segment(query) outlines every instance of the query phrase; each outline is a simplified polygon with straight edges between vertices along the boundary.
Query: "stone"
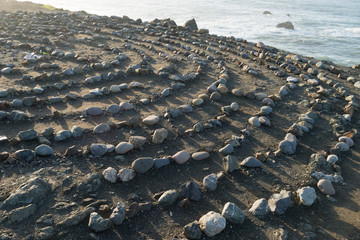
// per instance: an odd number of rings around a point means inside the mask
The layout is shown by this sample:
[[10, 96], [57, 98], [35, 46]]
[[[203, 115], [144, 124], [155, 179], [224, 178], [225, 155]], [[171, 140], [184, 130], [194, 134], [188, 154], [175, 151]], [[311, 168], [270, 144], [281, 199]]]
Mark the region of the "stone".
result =
[[22, 131], [18, 133], [18, 138], [22, 141], [27, 141], [35, 139], [37, 136], [37, 132], [35, 130], [31, 129], [30, 130]]
[[14, 99], [11, 104], [13, 108], [20, 108], [24, 105], [23, 104], [22, 100], [18, 99]]
[[203, 104], [204, 100], [201, 98], [197, 98], [199, 99], [194, 99], [192, 100], [192, 104], [195, 106], [199, 106]]
[[117, 179], [117, 172], [114, 168], [110, 167], [106, 168], [102, 173], [102, 174], [105, 180], [110, 181], [112, 183], [116, 183]]
[[120, 225], [125, 220], [126, 214], [126, 208], [124, 203], [122, 202], [118, 202], [116, 208], [115, 208], [110, 216], [110, 220], [116, 225]]
[[239, 165], [236, 158], [233, 156], [229, 155], [225, 157], [223, 161], [224, 168], [226, 172], [230, 173], [234, 171], [239, 169]]
[[232, 102], [230, 106], [231, 110], [234, 111], [238, 111], [239, 107], [238, 103], [236, 102]]
[[167, 138], [168, 134], [168, 130], [164, 128], [159, 128], [161, 129], [156, 129], [153, 134], [152, 138], [152, 142], [155, 144], [160, 144]]
[[317, 198], [317, 196], [314, 188], [310, 187], [304, 187], [302, 188], [297, 190], [296, 192], [299, 198], [301, 204], [307, 206], [311, 206]]
[[236, 89], [238, 88], [234, 89], [230, 92], [235, 96], [240, 97], [244, 95], [243, 91], [240, 89]]
[[203, 185], [207, 190], [211, 191], [215, 191], [217, 187], [217, 183], [218, 177], [216, 174], [213, 173], [209, 175], [204, 177], [203, 181]]
[[248, 157], [244, 159], [240, 164], [242, 166], [253, 168], [257, 167], [261, 167], [262, 166], [262, 162], [257, 159], [253, 157]]
[[101, 232], [106, 230], [110, 228], [111, 228], [111, 223], [110, 219], [105, 219], [101, 217], [98, 213], [94, 212], [90, 214], [89, 222], [88, 225], [93, 231], [97, 232]]
[[110, 131], [110, 127], [109, 124], [105, 123], [102, 123], [98, 125], [93, 129], [93, 132], [99, 134], [104, 133]]
[[25, 119], [29, 117], [28, 116], [25, 112], [18, 110], [14, 110], [9, 114], [8, 119], [12, 121], [20, 121]]
[[63, 141], [71, 137], [72, 135], [70, 131], [68, 130], [62, 130], [58, 132], [54, 135], [54, 140], [58, 142], [61, 141]]
[[210, 100], [217, 101], [219, 101], [221, 98], [221, 94], [218, 92], [213, 92], [210, 96]]
[[116, 153], [119, 154], [124, 154], [132, 150], [134, 147], [131, 143], [125, 142], [120, 142], [115, 148]]
[[200, 223], [198, 221], [194, 221], [194, 222], [187, 224], [184, 228], [184, 234], [188, 239], [193, 240], [197, 240], [201, 239], [202, 235], [202, 233], [200, 227]]
[[135, 216], [141, 211], [139, 203], [135, 202], [131, 204], [126, 210], [126, 214], [127, 218], [131, 218]]
[[236, 204], [229, 202], [227, 202], [224, 206], [222, 213], [222, 216], [227, 220], [230, 222], [238, 224], [242, 224], [245, 220], [245, 214]]
[[297, 141], [296, 136], [290, 133], [287, 133], [284, 140], [279, 143], [279, 150], [284, 153], [290, 155], [295, 153], [296, 151]]
[[277, 28], [283, 28], [287, 29], [294, 30], [294, 24], [293, 26], [292, 22], [288, 21], [284, 22], [283, 22], [276, 25]]
[[31, 161], [34, 159], [35, 155], [34, 151], [33, 151], [29, 149], [20, 149], [22, 150], [17, 150], [15, 153], [15, 158], [20, 161], [30, 162]]
[[338, 140], [340, 142], [344, 142], [350, 147], [352, 147], [354, 144], [353, 140], [350, 138], [345, 136], [341, 136]]
[[54, 129], [50, 127], [49, 127], [45, 129], [41, 132], [41, 136], [42, 135], [45, 137], [49, 137], [53, 135], [54, 133]]
[[86, 114], [90, 115], [91, 116], [97, 116], [102, 115], [103, 111], [101, 108], [97, 107], [90, 107], [86, 109]]
[[141, 136], [131, 136], [129, 139], [129, 143], [131, 143], [132, 144], [134, 149], [142, 149], [143, 145], [145, 144], [147, 139], [145, 137]]
[[200, 226], [200, 228], [208, 237], [212, 237], [216, 235], [225, 229], [226, 225], [226, 220], [221, 214], [211, 211], [206, 214], [202, 216], [199, 220]]
[[270, 120], [266, 117], [264, 116], [260, 116], [259, 119], [260, 124], [266, 126], [271, 126], [271, 124]]
[[50, 146], [43, 144], [38, 146], [35, 149], [35, 151], [36, 155], [43, 156], [50, 156], [54, 155], [54, 151]]
[[204, 151], [200, 152], [197, 152], [192, 154], [192, 159], [199, 161], [205, 159], [209, 157], [210, 155], [208, 152]]
[[178, 152], [171, 157], [175, 160], [175, 162], [178, 164], [183, 164], [189, 160], [190, 158], [190, 154], [188, 152], [184, 151], [180, 151]]
[[341, 151], [339, 152], [344, 152], [349, 150], [349, 145], [347, 143], [343, 142], [339, 142], [335, 145], [335, 149], [339, 149]]
[[53, 239], [53, 238], [55, 234], [54, 227], [50, 226], [42, 228], [39, 229], [37, 234], [36, 235], [36, 239], [39, 240], [44, 240]]
[[181, 185], [180, 188], [179, 195], [183, 200], [183, 198], [187, 198], [194, 201], [199, 201], [201, 197], [201, 191], [199, 186], [196, 182], [190, 181], [186, 183]]
[[121, 102], [119, 105], [121, 110], [126, 110], [126, 111], [134, 109], [134, 108], [133, 104], [126, 102]]
[[125, 168], [126, 169], [122, 169], [118, 172], [117, 177], [120, 181], [125, 182], [131, 181], [131, 180], [135, 178], [136, 174], [136, 172], [134, 170]]
[[96, 156], [102, 156], [107, 153], [107, 146], [104, 144], [91, 144], [90, 146], [90, 150], [93, 155]]
[[77, 225], [87, 218], [90, 214], [90, 213], [95, 211], [95, 208], [91, 207], [87, 207], [87, 208], [80, 210], [75, 211], [65, 218], [66, 219], [62, 221], [58, 224], [56, 224], [60, 227], [69, 227]]
[[148, 157], [142, 157], [140, 158], [139, 158], [134, 161], [133, 162], [131, 166], [133, 170], [137, 172], [138, 173], [142, 174], [146, 172], [152, 168], [154, 163], [154, 160], [152, 158]]
[[158, 158], [154, 159], [154, 167], [156, 168], [160, 168], [164, 166], [166, 166], [170, 164], [170, 160], [167, 158]]
[[259, 119], [256, 117], [252, 117], [250, 118], [249, 118], [248, 122], [252, 125], [256, 127], [260, 127], [261, 125]]
[[143, 124], [151, 126], [154, 125], [159, 122], [160, 118], [157, 116], [155, 115], [151, 115], [147, 117], [142, 120], [142, 122]]
[[11, 211], [7, 214], [8, 220], [9, 223], [13, 223], [15, 222], [19, 223], [26, 219], [27, 218], [35, 214], [37, 207], [37, 205], [35, 204], [29, 204], [29, 205], [17, 208]]
[[116, 104], [111, 104], [113, 105], [109, 105], [106, 109], [106, 113], [107, 112], [111, 114], [117, 114], [120, 110], [120, 106]]
[[249, 210], [254, 216], [262, 216], [266, 215], [269, 211], [268, 201], [264, 198], [262, 198], [255, 201], [252, 206]]
[[2, 69], [1, 72], [3, 74], [10, 74], [12, 70], [12, 68], [10, 67], [6, 67]]
[[184, 27], [189, 29], [192, 33], [192, 31], [197, 31], [198, 29], [197, 24], [195, 20], [196, 19], [192, 19], [187, 21], [186, 21], [184, 25], [183, 25]]
[[335, 190], [332, 184], [329, 180], [324, 179], [320, 179], [317, 184], [317, 186], [322, 193], [328, 195], [335, 195]]
[[278, 194], [274, 194], [269, 198], [268, 203], [269, 207], [271, 211], [276, 213], [280, 215], [285, 213], [286, 210], [293, 205], [293, 203], [291, 199], [291, 192], [289, 191], [283, 190]]
[[160, 196], [160, 197], [158, 201], [160, 203], [158, 204], [170, 205], [174, 203], [177, 199], [179, 195], [179, 193], [174, 189], [166, 191]]
[[33, 106], [36, 102], [37, 98], [35, 97], [25, 97], [23, 100], [23, 105], [29, 107]]
[[77, 126], [73, 126], [71, 130], [71, 133], [72, 137], [80, 137], [82, 135], [83, 131], [81, 127]]
[[234, 148], [232, 144], [227, 144], [227, 145], [220, 149], [219, 148], [219, 153], [223, 155], [230, 155], [234, 150]]
[[330, 164], [336, 163], [338, 160], [338, 156], [334, 154], [331, 154], [327, 156], [327, 162]]
[[268, 115], [269, 114], [272, 112], [272, 108], [268, 106], [262, 106], [260, 109], [260, 114]]

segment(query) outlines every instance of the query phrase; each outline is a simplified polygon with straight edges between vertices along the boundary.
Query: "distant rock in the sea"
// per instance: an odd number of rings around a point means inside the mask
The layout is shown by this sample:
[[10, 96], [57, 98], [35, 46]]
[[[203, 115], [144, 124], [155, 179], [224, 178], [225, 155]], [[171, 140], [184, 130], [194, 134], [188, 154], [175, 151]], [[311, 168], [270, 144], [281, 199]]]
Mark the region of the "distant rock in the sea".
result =
[[196, 19], [193, 19], [186, 21], [184, 25], [182, 25], [186, 28], [189, 28], [190, 31], [197, 31], [198, 29], [197, 24], [195, 20]]
[[287, 21], [285, 22], [284, 22], [277, 24], [276, 28], [277, 27], [278, 28], [282, 28], [294, 30], [294, 25], [291, 23], [293, 22]]
[[269, 11], [264, 11], [263, 14], [266, 15], [270, 15], [273, 14]]

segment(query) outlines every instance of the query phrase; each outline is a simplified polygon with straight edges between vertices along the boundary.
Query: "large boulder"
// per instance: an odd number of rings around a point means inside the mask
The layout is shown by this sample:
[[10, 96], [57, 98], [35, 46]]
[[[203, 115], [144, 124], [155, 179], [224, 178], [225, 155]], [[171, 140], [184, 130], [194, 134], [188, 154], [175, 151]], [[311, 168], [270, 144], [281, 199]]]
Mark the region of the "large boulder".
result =
[[282, 28], [294, 30], [294, 25], [291, 23], [293, 22], [287, 21], [285, 22], [284, 22], [277, 24], [276, 28], [277, 27], [278, 28]]

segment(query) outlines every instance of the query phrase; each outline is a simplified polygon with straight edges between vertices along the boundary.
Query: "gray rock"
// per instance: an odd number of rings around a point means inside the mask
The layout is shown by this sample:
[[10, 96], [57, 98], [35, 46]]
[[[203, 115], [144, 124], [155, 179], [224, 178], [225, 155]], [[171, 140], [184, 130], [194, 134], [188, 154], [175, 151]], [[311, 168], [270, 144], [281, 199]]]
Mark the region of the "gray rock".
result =
[[160, 204], [169, 205], [173, 204], [177, 199], [179, 195], [179, 193], [174, 189], [166, 191], [160, 196], [160, 197], [158, 201]]
[[188, 104], [184, 104], [186, 105], [182, 105], [178, 107], [179, 110], [184, 113], [189, 113], [193, 112], [193, 108], [192, 105]]
[[317, 198], [317, 196], [314, 188], [310, 187], [304, 187], [302, 188], [297, 190], [296, 192], [299, 198], [301, 204], [305, 205], [306, 206], [311, 206]]
[[54, 151], [50, 146], [44, 144], [37, 146], [35, 149], [35, 153], [40, 156], [50, 156], [54, 155]]
[[236, 158], [233, 156], [229, 155], [225, 157], [223, 161], [224, 168], [226, 172], [230, 173], [234, 171], [239, 169], [239, 165]]
[[261, 162], [257, 159], [253, 157], [248, 157], [244, 159], [240, 164], [242, 166], [253, 168], [256, 167], [260, 167], [262, 166], [262, 162]]
[[187, 21], [186, 21], [184, 25], [183, 25], [184, 27], [189, 29], [191, 31], [197, 31], [198, 29], [197, 24], [195, 20], [196, 19], [191, 19]]
[[291, 200], [291, 192], [289, 191], [283, 190], [278, 194], [274, 194], [270, 197], [268, 201], [269, 207], [271, 211], [276, 213], [280, 215], [285, 213], [286, 210], [293, 205], [293, 202]]
[[283, 22], [276, 25], [277, 28], [283, 28], [287, 29], [294, 30], [294, 25], [289, 21], [285, 21], [287, 22]]
[[268, 201], [264, 198], [262, 198], [255, 201], [252, 206], [249, 210], [253, 215], [257, 216], [261, 216], [266, 215], [269, 211]]
[[189, 239], [193, 240], [197, 240], [201, 239], [202, 235], [202, 233], [200, 227], [200, 223], [198, 221], [194, 221], [194, 222], [187, 224], [184, 228], [184, 235]]
[[37, 133], [34, 129], [30, 129], [28, 130], [19, 132], [18, 134], [18, 138], [23, 141], [27, 141], [35, 139], [37, 137]]
[[2, 69], [1, 72], [3, 74], [10, 74], [12, 70], [12, 68], [10, 67], [6, 67]]
[[152, 142], [155, 144], [160, 144], [167, 138], [168, 134], [168, 130], [164, 128], [159, 128], [161, 129], [156, 129], [154, 132], [154, 133], [152, 137]]
[[22, 149], [15, 152], [15, 158], [20, 161], [30, 162], [31, 161], [34, 159], [35, 155], [34, 151], [33, 151], [29, 149]]
[[96, 232], [101, 232], [106, 230], [110, 228], [111, 227], [111, 223], [110, 219], [105, 219], [101, 217], [98, 213], [94, 212], [90, 214], [90, 216], [88, 226], [93, 230]]
[[115, 208], [110, 216], [110, 220], [116, 225], [120, 225], [125, 219], [126, 213], [126, 208], [124, 203], [122, 202], [118, 202], [116, 208]]
[[201, 197], [201, 191], [199, 186], [196, 182], [190, 181], [180, 186], [179, 196], [183, 199], [186, 198], [191, 199], [189, 200], [199, 201]]
[[70, 69], [66, 69], [64, 72], [64, 75], [71, 76], [73, 76], [75, 73], [73, 69], [69, 68]]
[[86, 113], [91, 116], [97, 116], [102, 115], [103, 111], [101, 108], [97, 107], [90, 107], [86, 109]]
[[25, 112], [18, 110], [14, 110], [9, 114], [8, 119], [12, 121], [20, 121], [25, 119], [29, 117], [28, 116]]
[[110, 131], [110, 126], [106, 123], [102, 123], [98, 125], [93, 129], [94, 133], [100, 134], [105, 132]]
[[207, 189], [211, 191], [215, 191], [217, 187], [217, 183], [218, 177], [216, 174], [213, 173], [209, 175], [204, 177], [203, 182], [203, 186]]
[[120, 142], [115, 148], [116, 153], [120, 154], [124, 154], [132, 150], [134, 147], [131, 143], [125, 142]]
[[31, 216], [34, 215], [37, 209], [37, 205], [35, 204], [29, 204], [29, 205], [17, 208], [11, 211], [7, 214], [8, 220], [9, 223], [13, 223], [15, 222], [19, 223]]
[[102, 174], [105, 180], [110, 181], [112, 183], [116, 183], [117, 179], [117, 172], [114, 168], [110, 167], [106, 168], [102, 173]]
[[234, 203], [228, 202], [224, 205], [224, 207], [222, 212], [222, 216], [226, 218], [226, 220], [231, 221], [229, 222], [241, 224], [245, 221], [245, 213], [237, 206]]
[[160, 168], [164, 166], [166, 166], [170, 164], [170, 160], [167, 158], [158, 158], [154, 159], [154, 167], [156, 168]]
[[223, 155], [227, 155], [231, 154], [234, 150], [234, 148], [231, 144], [227, 144], [227, 145], [219, 150], [219, 153]]
[[57, 225], [57, 226], [66, 228], [77, 225], [86, 219], [90, 214], [91, 213], [95, 211], [95, 208], [91, 207], [87, 207], [87, 208], [80, 210], [78, 210], [72, 213], [68, 216], [62, 221], [58, 224]]
[[71, 130], [71, 133], [72, 137], [80, 137], [82, 135], [83, 131], [81, 127], [77, 126], [73, 126]]
[[91, 144], [90, 149], [92, 154], [96, 156], [103, 156], [106, 152], [107, 154], [107, 146], [104, 144]]
[[145, 144], [147, 139], [145, 137], [141, 136], [131, 136], [129, 139], [129, 143], [131, 143], [133, 145], [134, 149], [142, 149], [143, 145]]
[[8, 113], [4, 111], [0, 111], [0, 120], [4, 120], [8, 117]]
[[19, 108], [23, 106], [23, 101], [20, 99], [14, 99], [11, 104], [13, 108]]
[[172, 118], [176, 118], [182, 115], [182, 112], [178, 109], [171, 109], [169, 113]]
[[280, 151], [286, 154], [288, 154], [290, 155], [295, 153], [296, 151], [297, 141], [296, 136], [290, 133], [287, 133], [284, 140], [279, 143], [279, 147]]
[[216, 235], [226, 228], [226, 220], [221, 214], [211, 211], [201, 217], [199, 221], [200, 225], [200, 229], [209, 237], [212, 237]]
[[111, 104], [113, 105], [109, 105], [106, 110], [108, 113], [113, 114], [117, 114], [120, 110], [120, 106], [116, 104]]
[[33, 177], [26, 182], [24, 183], [9, 196], [3, 203], [2, 207], [6, 209], [8, 208], [12, 208], [20, 206], [24, 206], [32, 203], [39, 204], [45, 199], [47, 194], [49, 193], [51, 189], [51, 185], [50, 184], [39, 177]]
[[138, 173], [142, 174], [146, 172], [152, 168], [154, 163], [154, 160], [152, 158], [148, 157], [143, 157], [135, 160], [132, 164], [132, 169]]
[[29, 107], [33, 106], [36, 102], [36, 97], [25, 97], [23, 100], [23, 105]]
[[71, 137], [72, 135], [70, 131], [68, 130], [62, 130], [58, 132], [54, 135], [54, 140], [58, 142], [61, 141], [63, 141]]
[[54, 129], [50, 127], [45, 129], [44, 129], [41, 134], [42, 135], [45, 137], [49, 137], [53, 135], [54, 131]]
[[207, 158], [211, 155], [207, 152], [205, 151], [201, 152], [197, 152], [192, 154], [192, 157], [193, 159], [199, 161]]
[[117, 175], [117, 177], [120, 181], [125, 182], [126, 182], [130, 181], [135, 178], [136, 174], [134, 170], [130, 169], [121, 169]]

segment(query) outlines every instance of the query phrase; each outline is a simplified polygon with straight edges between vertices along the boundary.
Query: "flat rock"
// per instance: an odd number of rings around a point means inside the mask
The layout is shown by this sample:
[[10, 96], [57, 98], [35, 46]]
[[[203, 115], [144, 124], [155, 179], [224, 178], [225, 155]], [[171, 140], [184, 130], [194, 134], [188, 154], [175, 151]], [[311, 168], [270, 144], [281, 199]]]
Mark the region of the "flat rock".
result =
[[88, 225], [93, 231], [97, 232], [101, 232], [106, 230], [110, 228], [111, 228], [111, 223], [110, 219], [105, 219], [101, 217], [98, 213], [94, 212], [90, 214], [89, 222]]
[[120, 142], [115, 148], [116, 153], [119, 154], [124, 154], [132, 150], [134, 147], [131, 143], [125, 142]]
[[196, 152], [192, 154], [192, 159], [199, 161], [205, 159], [209, 157], [210, 155], [208, 152], [204, 151], [200, 152]]
[[329, 180], [324, 179], [320, 179], [317, 184], [318, 189], [324, 194], [329, 195], [335, 195], [335, 190], [332, 184]]
[[184, 151], [180, 151], [178, 152], [171, 157], [175, 160], [175, 162], [178, 164], [183, 164], [189, 160], [190, 158], [190, 154], [188, 152]]
[[224, 206], [222, 213], [222, 216], [226, 218], [229, 222], [240, 224], [242, 224], [245, 220], [245, 214], [236, 204], [229, 202], [227, 202]]
[[212, 237], [216, 235], [225, 229], [226, 225], [226, 220], [221, 214], [211, 211], [206, 214], [202, 216], [199, 220], [200, 226], [200, 228], [208, 237]]
[[154, 163], [154, 160], [152, 158], [148, 157], [143, 157], [135, 160], [132, 164], [132, 169], [138, 173], [142, 174], [146, 172], [152, 168]]

